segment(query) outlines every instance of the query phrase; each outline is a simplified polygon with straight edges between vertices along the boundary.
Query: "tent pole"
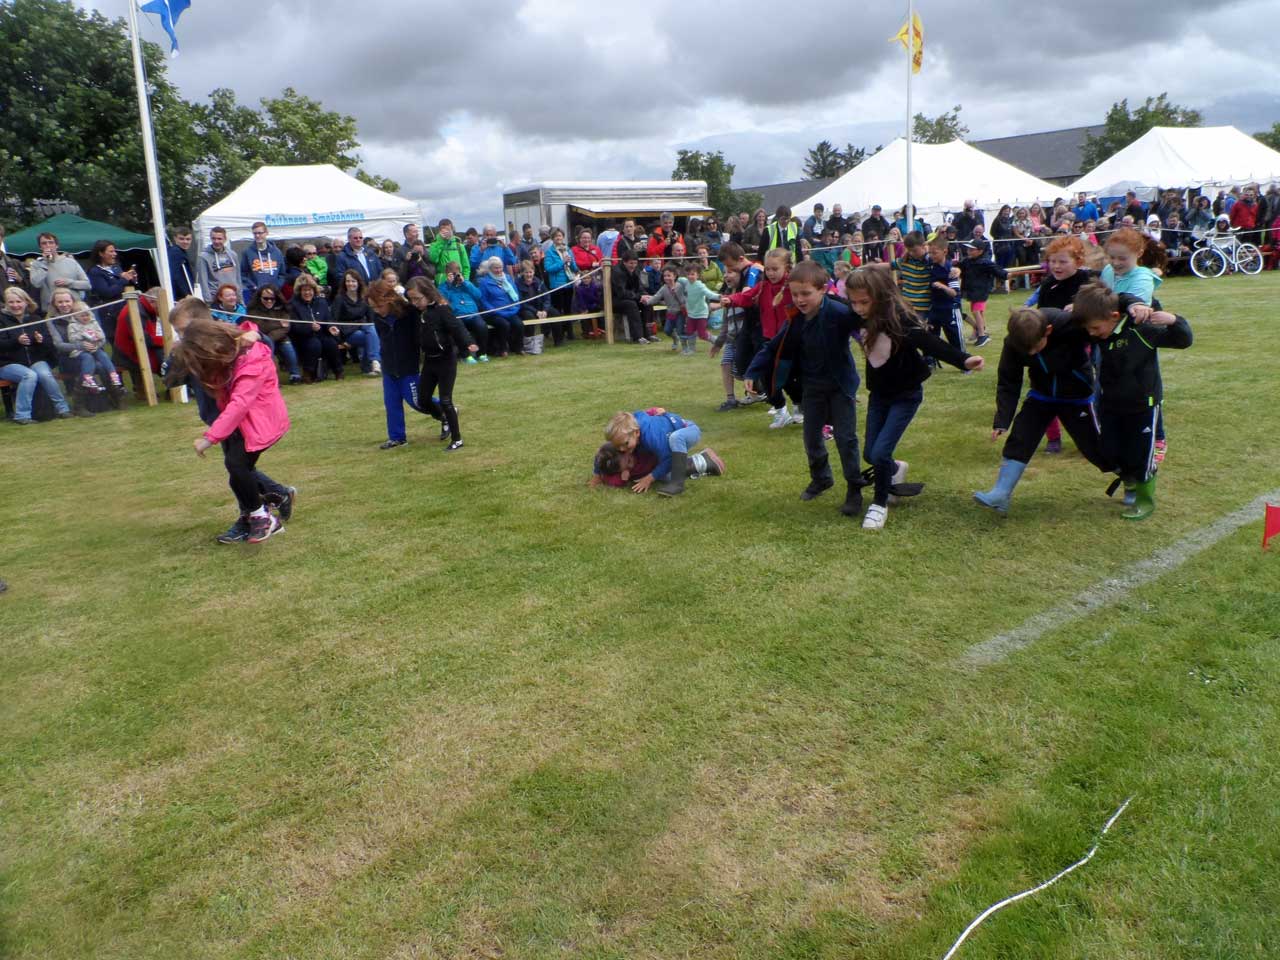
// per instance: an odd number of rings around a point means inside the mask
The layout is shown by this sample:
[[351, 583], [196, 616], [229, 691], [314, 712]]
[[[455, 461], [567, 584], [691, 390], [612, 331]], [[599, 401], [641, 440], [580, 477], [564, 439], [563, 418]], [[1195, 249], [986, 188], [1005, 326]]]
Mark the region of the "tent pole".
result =
[[912, 72], [914, 52], [914, 0], [908, 0], [906, 26], [908, 41], [906, 45], [906, 203], [904, 217], [908, 229], [903, 234], [914, 229], [912, 178], [912, 144], [913, 140], [912, 91]]
[[145, 163], [148, 183], [155, 241], [155, 254], [161, 286], [172, 302], [173, 286], [169, 271], [164, 213], [156, 160], [156, 154], [143, 59], [140, 44], [136, 6], [136, 0], [127, 0], [131, 46]]

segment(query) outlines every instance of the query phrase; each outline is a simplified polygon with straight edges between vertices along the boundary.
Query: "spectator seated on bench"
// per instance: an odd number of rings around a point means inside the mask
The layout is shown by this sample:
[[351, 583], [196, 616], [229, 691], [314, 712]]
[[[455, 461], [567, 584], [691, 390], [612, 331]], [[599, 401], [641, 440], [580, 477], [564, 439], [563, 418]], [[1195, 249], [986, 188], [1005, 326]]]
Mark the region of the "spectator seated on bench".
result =
[[22, 287], [10, 286], [4, 290], [4, 303], [0, 315], [0, 379], [14, 385], [14, 422], [23, 425], [33, 423], [33, 409], [37, 388], [42, 389], [53, 405], [57, 418], [71, 417], [70, 407], [53, 372], [59, 361], [51, 330], [46, 322], [38, 326], [20, 326], [40, 319], [34, 299]]
[[272, 347], [275, 357], [287, 367], [290, 384], [300, 384], [303, 378], [296, 349], [290, 338], [290, 312], [282, 293], [275, 285], [266, 284], [256, 290], [246, 312], [257, 326], [262, 337]]
[[[160, 287], [152, 287], [138, 298], [138, 308], [147, 348], [150, 372], [158, 374], [164, 353], [164, 336], [157, 305]], [[127, 371], [133, 383], [135, 395], [143, 396], [140, 362], [135, 347], [129, 315], [129, 303], [119, 307], [115, 317], [114, 353], [117, 366]]]

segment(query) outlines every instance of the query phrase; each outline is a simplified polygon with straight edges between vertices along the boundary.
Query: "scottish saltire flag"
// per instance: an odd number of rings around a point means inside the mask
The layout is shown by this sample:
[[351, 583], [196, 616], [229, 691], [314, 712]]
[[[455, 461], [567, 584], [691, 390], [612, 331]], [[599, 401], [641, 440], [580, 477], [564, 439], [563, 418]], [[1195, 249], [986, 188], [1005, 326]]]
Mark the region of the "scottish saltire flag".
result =
[[175, 30], [176, 24], [182, 12], [190, 6], [190, 0], [146, 0], [140, 3], [140, 9], [145, 12], [152, 13], [159, 17], [161, 25], [171, 40], [171, 52], [177, 54], [179, 46]]

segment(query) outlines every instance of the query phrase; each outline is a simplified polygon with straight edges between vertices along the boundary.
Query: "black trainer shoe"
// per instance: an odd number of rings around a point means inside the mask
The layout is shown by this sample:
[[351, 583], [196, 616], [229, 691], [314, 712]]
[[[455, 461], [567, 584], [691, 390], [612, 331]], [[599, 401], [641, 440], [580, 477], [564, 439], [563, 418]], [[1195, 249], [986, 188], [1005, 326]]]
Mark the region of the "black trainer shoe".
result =
[[457, 439], [452, 442], [445, 448], [445, 452], [452, 452], [463, 448], [464, 444], [462, 439]]
[[442, 441], [448, 440], [451, 436], [451, 430], [447, 422], [442, 425], [439, 439]]
[[290, 486], [285, 488], [284, 493], [274, 493], [264, 495], [263, 500], [270, 506], [275, 508], [282, 522], [288, 522], [291, 518], [297, 494], [296, 488]]
[[231, 544], [245, 542], [250, 534], [250, 526], [248, 516], [241, 514], [228, 530], [216, 537], [216, 542], [224, 544]]
[[260, 543], [275, 534], [283, 531], [284, 527], [280, 520], [268, 512], [264, 515], [254, 514], [248, 518], [250, 531], [245, 542], [252, 544]]
[[383, 450], [387, 450], [392, 449], [407, 443], [407, 440], [397, 440], [389, 439], [382, 443], [379, 448]]
[[740, 405], [736, 398], [728, 398], [717, 408], [717, 412], [726, 412], [738, 408]]
[[809, 501], [814, 499], [819, 496], [834, 485], [834, 481], [830, 480], [822, 481], [812, 480], [802, 493], [800, 497], [802, 501]]

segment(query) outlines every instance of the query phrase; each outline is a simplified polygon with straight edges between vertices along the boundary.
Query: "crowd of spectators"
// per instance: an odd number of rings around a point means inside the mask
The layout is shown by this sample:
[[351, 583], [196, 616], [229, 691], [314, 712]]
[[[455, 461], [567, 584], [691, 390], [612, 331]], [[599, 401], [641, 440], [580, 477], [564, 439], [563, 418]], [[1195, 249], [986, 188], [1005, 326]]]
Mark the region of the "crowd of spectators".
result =
[[[1132, 192], [1102, 208], [1094, 195], [999, 209], [990, 223], [974, 201], [931, 224], [901, 208], [887, 216], [880, 204], [859, 212], [818, 204], [802, 220], [787, 207], [678, 221], [666, 212], [657, 221], [586, 224], [558, 227], [508, 224], [504, 233], [493, 224], [462, 230], [443, 218], [426, 238], [417, 224], [406, 225], [400, 238], [368, 237], [356, 226], [343, 236], [279, 245], [263, 221], [253, 225], [251, 242], [237, 254], [222, 227], [212, 228], [206, 246], [197, 250], [190, 228], [176, 228], [167, 252], [175, 298], [199, 294], [226, 323], [253, 316], [292, 385], [343, 377], [349, 367], [371, 377], [381, 375], [381, 347], [366, 295], [371, 282], [387, 279], [400, 291], [417, 276], [434, 281], [479, 348], [468, 364], [541, 350], [546, 336], [554, 347], [577, 337], [600, 338], [604, 264], [610, 264], [611, 303], [629, 340], [641, 343], [654, 335], [652, 299], [663, 287], [663, 267], [673, 265], [718, 291], [725, 273], [720, 250], [730, 244], [761, 260], [772, 248], [786, 248], [795, 262], [812, 259], [834, 276], [861, 264], [897, 259], [908, 232], [983, 247], [1000, 268], [1039, 266], [1050, 239], [1072, 233], [1094, 248], [1113, 230], [1130, 225], [1147, 236], [1164, 269], [1177, 271], [1198, 238], [1226, 231], [1259, 244], [1276, 265], [1274, 236], [1280, 231], [1280, 187], [1272, 183], [1264, 194], [1254, 185], [1208, 194], [1166, 189], [1145, 204]], [[6, 401], [17, 424], [34, 420], [43, 394], [45, 416], [70, 417], [69, 395], [82, 412], [93, 412], [95, 395], [114, 402], [123, 391], [117, 366], [133, 373], [136, 388], [140, 364], [122, 297], [126, 287], [139, 283], [138, 270], [121, 266], [116, 246], [105, 239], [93, 245], [86, 268], [59, 248], [55, 234], [39, 236], [40, 255], [25, 262], [3, 255], [4, 302], [0, 317], [0, 380], [11, 384]], [[151, 369], [159, 369], [164, 338], [156, 319], [156, 290], [140, 297]], [[568, 318], [587, 314], [576, 329]]]

